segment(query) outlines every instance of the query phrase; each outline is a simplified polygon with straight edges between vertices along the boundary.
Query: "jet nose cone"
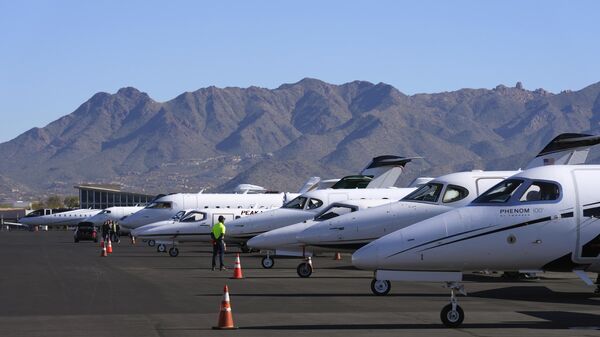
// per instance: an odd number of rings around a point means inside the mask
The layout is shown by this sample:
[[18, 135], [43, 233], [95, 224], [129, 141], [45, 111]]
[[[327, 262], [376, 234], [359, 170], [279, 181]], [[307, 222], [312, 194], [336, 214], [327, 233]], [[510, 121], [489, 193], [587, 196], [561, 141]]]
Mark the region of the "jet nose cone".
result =
[[247, 241], [247, 246], [251, 248], [259, 249], [263, 248], [262, 246], [265, 242], [266, 241], [263, 235], [259, 235], [257, 236], [256, 236]]
[[309, 228], [302, 231], [296, 235], [296, 240], [302, 243], [309, 244], [314, 243], [317, 241], [315, 239], [319, 236], [315, 236], [315, 232], [319, 233], [312, 228]]
[[355, 252], [352, 256], [352, 264], [356, 267], [360, 269], [369, 270], [374, 270], [378, 268], [379, 262], [379, 253], [377, 245], [370, 244], [361, 248]]

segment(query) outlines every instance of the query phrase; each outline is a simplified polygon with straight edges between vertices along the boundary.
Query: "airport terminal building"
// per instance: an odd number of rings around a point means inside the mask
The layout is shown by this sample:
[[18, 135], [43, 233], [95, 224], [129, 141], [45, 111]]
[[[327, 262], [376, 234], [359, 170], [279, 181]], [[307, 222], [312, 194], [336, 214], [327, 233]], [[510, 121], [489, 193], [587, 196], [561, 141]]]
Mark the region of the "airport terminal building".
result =
[[117, 185], [84, 184], [83, 184], [74, 186], [79, 192], [80, 208], [85, 209], [91, 208], [94, 209], [103, 209], [115, 206], [130, 206], [143, 205], [153, 200], [155, 196], [141, 193], [130, 192], [121, 190], [121, 186]]

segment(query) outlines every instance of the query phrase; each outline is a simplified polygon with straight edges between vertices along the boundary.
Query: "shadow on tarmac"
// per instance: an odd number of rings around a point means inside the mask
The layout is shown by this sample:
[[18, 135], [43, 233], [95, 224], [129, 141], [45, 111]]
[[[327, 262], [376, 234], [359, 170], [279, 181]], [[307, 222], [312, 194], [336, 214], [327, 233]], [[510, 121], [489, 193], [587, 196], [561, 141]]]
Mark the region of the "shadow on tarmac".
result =
[[[583, 305], [591, 305], [598, 306], [600, 303], [600, 298], [591, 292], [556, 292], [551, 290], [544, 286], [515, 286], [485, 290], [469, 293], [468, 297], [474, 297], [494, 299], [528, 301], [532, 302], [553, 303], [580, 304]], [[598, 323], [600, 326], [600, 319]]]
[[[600, 330], [600, 315], [584, 313], [557, 311], [522, 311], [518, 313], [546, 320], [544, 321], [519, 322], [464, 324], [460, 326], [460, 329], [564, 329]], [[240, 329], [253, 330], [387, 330], [391, 329], [400, 330], [435, 329], [439, 330], [448, 328], [441, 324], [419, 324], [415, 323], [401, 324], [392, 324], [386, 323], [384, 324], [324, 324], [290, 325], [253, 326], [239, 327]]]

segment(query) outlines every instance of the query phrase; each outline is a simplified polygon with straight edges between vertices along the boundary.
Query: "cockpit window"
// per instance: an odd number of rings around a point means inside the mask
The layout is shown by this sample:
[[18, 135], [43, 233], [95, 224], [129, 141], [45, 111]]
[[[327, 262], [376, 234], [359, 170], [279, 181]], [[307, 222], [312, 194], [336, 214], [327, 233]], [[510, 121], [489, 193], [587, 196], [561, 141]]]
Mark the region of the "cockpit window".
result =
[[560, 196], [560, 190], [557, 184], [549, 182], [534, 181], [520, 197], [519, 201], [523, 202], [544, 201], [557, 200]]
[[444, 185], [437, 183], [429, 183], [424, 185], [415, 191], [406, 196], [403, 200], [425, 201], [428, 202], [437, 202], [442, 189]]
[[176, 213], [172, 218], [174, 220], [178, 220], [184, 216], [185, 215], [185, 211], [180, 211]]
[[314, 219], [316, 220], [314, 221], [322, 221], [330, 219], [341, 215], [350, 213], [356, 211], [356, 207], [344, 206], [333, 206], [327, 210], [322, 214]]
[[323, 204], [323, 202], [321, 200], [313, 198], [311, 198], [310, 200], [309, 198], [307, 209], [311, 210], [312, 209], [316, 209], [322, 206]]
[[442, 200], [443, 203], [450, 203], [458, 201], [463, 199], [467, 197], [469, 193], [467, 189], [460, 186], [454, 185], [448, 185], [444, 193]]
[[305, 197], [299, 196], [282, 206], [282, 208], [295, 209], [304, 209], [305, 204], [307, 200], [307, 198]]
[[102, 214], [109, 214], [112, 212], [109, 210], [103, 210], [99, 213]]
[[477, 198], [472, 203], [504, 203], [508, 201], [519, 187], [523, 184], [523, 180], [513, 179], [508, 179], [499, 183]]
[[206, 219], [206, 213], [200, 212], [190, 212], [184, 216], [180, 221], [181, 222], [194, 222], [201, 221]]
[[171, 209], [172, 207], [172, 203], [170, 202], [153, 202], [146, 207], [146, 208], [151, 209]]

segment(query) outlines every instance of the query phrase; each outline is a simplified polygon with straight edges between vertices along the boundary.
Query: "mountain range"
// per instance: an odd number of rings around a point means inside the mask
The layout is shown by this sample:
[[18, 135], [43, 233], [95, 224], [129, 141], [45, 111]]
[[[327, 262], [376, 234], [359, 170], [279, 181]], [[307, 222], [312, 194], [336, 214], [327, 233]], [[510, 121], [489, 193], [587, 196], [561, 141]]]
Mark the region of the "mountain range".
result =
[[[434, 176], [459, 170], [482, 169], [513, 169], [522, 167], [552, 138], [560, 132], [584, 132], [598, 134], [600, 130], [600, 82], [579, 90], [551, 93], [541, 89], [525, 90], [520, 82], [514, 88], [500, 85], [493, 89], [465, 89], [441, 93], [406, 95], [389, 84], [358, 81], [336, 85], [308, 78], [295, 83], [282, 85], [275, 89], [258, 88], [210, 87], [184, 93], [166, 102], [157, 102], [147, 94], [131, 87], [121, 89], [115, 94], [97, 93], [75, 110], [42, 128], [34, 128], [0, 145], [0, 196], [32, 197], [53, 194], [74, 194], [73, 185], [80, 183], [119, 183], [126, 189], [148, 193], [191, 192], [206, 189], [216, 191], [230, 190], [239, 183], [258, 184], [272, 190], [296, 191], [309, 176], [329, 178], [356, 173], [374, 156], [385, 154], [424, 157], [410, 163], [399, 184], [404, 184], [417, 176]], [[596, 163], [600, 157], [600, 151], [593, 150], [590, 159]]]

